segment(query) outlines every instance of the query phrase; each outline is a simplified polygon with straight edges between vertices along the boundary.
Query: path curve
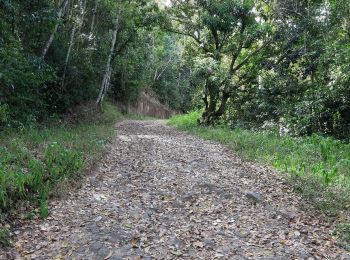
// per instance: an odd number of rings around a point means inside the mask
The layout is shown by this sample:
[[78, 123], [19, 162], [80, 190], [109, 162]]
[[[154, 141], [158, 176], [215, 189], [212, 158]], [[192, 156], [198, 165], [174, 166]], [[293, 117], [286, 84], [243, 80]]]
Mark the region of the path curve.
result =
[[117, 125], [118, 135], [108, 154], [99, 167], [86, 181], [82, 188], [77, 191], [66, 200], [52, 202], [50, 217], [36, 225], [29, 222], [16, 230], [17, 238], [13, 252], [8, 252], [20, 259], [101, 259], [249, 259], [347, 259], [343, 251], [337, 247], [331, 236], [332, 228], [323, 223], [315, 216], [311, 216], [300, 210], [301, 199], [293, 193], [280, 175], [263, 167], [244, 162], [222, 145], [185, 134], [165, 125], [165, 121], [123, 121]]

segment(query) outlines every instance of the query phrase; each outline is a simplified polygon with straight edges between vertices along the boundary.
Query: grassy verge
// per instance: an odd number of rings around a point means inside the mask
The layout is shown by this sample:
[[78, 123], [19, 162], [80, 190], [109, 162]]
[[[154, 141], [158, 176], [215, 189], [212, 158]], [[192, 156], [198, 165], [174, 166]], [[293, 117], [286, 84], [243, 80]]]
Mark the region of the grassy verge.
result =
[[350, 205], [350, 145], [336, 140], [315, 135], [308, 137], [302, 137], [298, 138], [286, 136], [281, 136], [275, 132], [256, 132], [240, 129], [231, 129], [227, 127], [201, 127], [197, 125], [196, 119], [200, 116], [198, 112], [194, 112], [187, 115], [180, 116], [176, 116], [170, 119], [169, 124], [181, 129], [200, 136], [206, 139], [218, 141], [226, 145], [242, 157], [251, 161], [255, 161], [269, 165], [282, 172], [287, 173], [294, 186], [295, 190], [299, 192], [312, 201], [316, 208], [331, 214], [336, 214], [347, 211]]
[[[103, 153], [105, 146], [114, 135], [114, 124], [122, 116], [112, 104], [106, 104], [103, 113], [88, 106], [78, 108], [77, 112], [68, 116], [64, 121], [55, 121], [45, 126], [36, 126], [14, 131], [0, 132], [0, 211], [3, 223], [5, 217], [9, 216], [11, 212], [21, 207], [37, 205], [39, 215], [45, 218], [48, 214], [48, 198], [59, 195], [70, 187], [74, 183], [78, 183], [84, 172], [100, 159]], [[0, 231], [0, 240], [3, 235]]]
[[180, 129], [199, 136], [205, 139], [217, 141], [224, 144], [244, 159], [261, 163], [271, 166], [287, 176], [295, 191], [311, 202], [315, 209], [321, 211], [338, 223], [335, 233], [339, 238], [339, 245], [350, 251], [350, 218], [349, 214], [350, 202], [350, 144], [343, 143], [337, 140], [316, 135], [298, 138], [286, 136], [281, 136], [276, 132], [269, 131], [257, 132], [241, 129], [231, 129], [227, 127], [205, 127], [197, 125], [197, 119], [201, 116], [197, 111], [186, 115], [174, 116], [169, 120], [169, 124], [174, 126]]

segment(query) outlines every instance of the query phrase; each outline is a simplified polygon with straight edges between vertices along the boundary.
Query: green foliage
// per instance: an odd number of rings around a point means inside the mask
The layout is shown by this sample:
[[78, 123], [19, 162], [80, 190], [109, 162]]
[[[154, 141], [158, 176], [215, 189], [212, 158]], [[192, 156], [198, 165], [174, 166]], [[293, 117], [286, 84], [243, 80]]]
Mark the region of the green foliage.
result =
[[48, 147], [43, 148], [42, 158], [37, 158], [31, 154], [24, 140], [12, 139], [12, 144], [1, 148], [2, 159], [0, 164], [1, 194], [0, 199], [2, 208], [14, 207], [16, 200], [22, 199], [28, 199], [32, 194], [40, 199], [47, 199], [48, 191], [51, 186], [65, 178], [71, 178], [82, 170], [83, 164], [82, 154], [77, 152], [55, 144], [48, 144]]
[[350, 176], [349, 172], [350, 160], [350, 145], [331, 138], [326, 138], [315, 134], [309, 137], [297, 137], [283, 136], [279, 135], [277, 131], [268, 131], [258, 132], [237, 128], [233, 130], [227, 127], [202, 127], [197, 125], [198, 112], [194, 112], [189, 114], [180, 116], [176, 116], [170, 119], [169, 123], [179, 128], [201, 136], [207, 139], [219, 141], [231, 148], [240, 155], [247, 159], [270, 164], [279, 171], [288, 173], [296, 190], [300, 192], [313, 201], [318, 208], [330, 211], [335, 208], [345, 208], [350, 199]]
[[[64, 5], [65, 1], [53, 1], [25, 2], [18, 0], [0, 1], [0, 130], [6, 127], [11, 128], [20, 128], [36, 122], [48, 121], [52, 116], [60, 116], [76, 106], [96, 99], [104, 75], [112, 39], [111, 29], [118, 23], [118, 35], [114, 51], [111, 55], [111, 65], [112, 69], [110, 89], [116, 99], [128, 102], [136, 99], [141, 91], [150, 84], [149, 80], [153, 64], [149, 65], [145, 61], [152, 51], [150, 48], [145, 48], [149, 43], [149, 37], [158, 19], [158, 6], [152, 1], [110, 1], [106, 0], [92, 1], [86, 1], [86, 6], [81, 4], [85, 1], [69, 1], [68, 6]], [[49, 50], [44, 54], [45, 47]]]
[[154, 49], [151, 51], [149, 59], [153, 64], [150, 75], [151, 87], [153, 91], [157, 94], [161, 102], [168, 105], [171, 108], [178, 111], [187, 111], [191, 106], [191, 95], [193, 94], [193, 90], [190, 84], [190, 68], [188, 64], [185, 60], [184, 47], [180, 37], [177, 35], [168, 35], [156, 29], [153, 33], [152, 42], [154, 46], [149, 46]]
[[[68, 176], [66, 177], [71, 177], [82, 169], [83, 163], [82, 154], [78, 153], [78, 152], [67, 149], [55, 142], [48, 145], [44, 152], [44, 161], [45, 165], [50, 171], [52, 182], [59, 181], [63, 177]], [[37, 173], [38, 179], [42, 179], [42, 173]]]
[[35, 212], [29, 212], [25, 214], [25, 219], [28, 220], [33, 220], [35, 216]]
[[350, 224], [339, 224], [337, 227], [335, 234], [339, 236], [341, 241], [341, 246], [345, 248], [346, 250], [350, 250]]
[[230, 97], [234, 96], [238, 89], [244, 86], [246, 82], [257, 75], [258, 67], [251, 64], [258, 64], [264, 56], [263, 48], [267, 45], [269, 37], [266, 37], [270, 31], [269, 22], [259, 23], [259, 10], [255, 8], [254, 1], [176, 1], [172, 1], [173, 6], [165, 11], [170, 12], [169, 18], [169, 22], [163, 25], [168, 31], [183, 35], [188, 37], [187, 48], [188, 61], [194, 70], [192, 77], [191, 82], [195, 89], [201, 89], [202, 99], [204, 102], [204, 110], [201, 122], [205, 124], [213, 124], [225, 113], [227, 101]]
[[48, 213], [48, 205], [47, 201], [51, 195], [55, 195], [57, 187], [62, 183], [68, 180], [77, 181], [81, 178], [82, 171], [96, 161], [100, 156], [105, 146], [114, 133], [113, 126], [116, 120], [120, 119], [121, 115], [113, 105], [106, 104], [104, 108], [104, 113], [100, 113], [96, 112], [96, 107], [92, 109], [86, 106], [78, 108], [77, 116], [79, 116], [80, 122], [74, 124], [68, 123], [58, 125], [54, 123], [50, 126], [43, 128], [36, 127], [24, 130], [20, 132], [9, 132], [0, 136], [0, 141], [1, 145], [0, 150], [1, 155], [0, 160], [0, 208], [7, 210], [15, 208], [17, 203], [22, 200], [26, 200], [38, 203], [40, 216], [45, 218]]
[[115, 76], [111, 88], [116, 99], [125, 103], [132, 102], [136, 100], [142, 90], [150, 91], [156, 95], [160, 102], [167, 105], [172, 109], [185, 111], [191, 107], [191, 101], [192, 89], [190, 85], [189, 68], [183, 60], [183, 47], [178, 37], [168, 35], [156, 28], [149, 32], [140, 33], [134, 43], [125, 51], [125, 55], [119, 57], [116, 61], [116, 67]]
[[[282, 1], [180, 1], [174, 0], [171, 8], [165, 10], [171, 14], [163, 26], [169, 31], [186, 36], [184, 58], [191, 68], [191, 83], [195, 90], [193, 107], [203, 109], [202, 122], [208, 124], [224, 122], [228, 124], [238, 124], [253, 129], [263, 128], [267, 124], [287, 129], [291, 135], [310, 135], [314, 133], [345, 139], [349, 138], [350, 117], [349, 66], [349, 14], [350, 8], [349, 1], [316, 1], [295, 3]], [[325, 172], [326, 179], [330, 178], [335, 172]]]
[[243, 91], [234, 96], [230, 101], [226, 116], [226, 120], [237, 123], [242, 121], [252, 128], [260, 128], [267, 122], [272, 123], [277, 127], [281, 125], [289, 130], [289, 134], [300, 135], [309, 135], [316, 133], [344, 139], [348, 138], [349, 120], [349, 93], [348, 89], [349, 75], [344, 69], [348, 68], [349, 46], [348, 21], [349, 3], [345, 1], [335, 1], [330, 5], [325, 1], [316, 1], [308, 3], [301, 3], [297, 6], [283, 2], [277, 1], [268, 8], [273, 11], [266, 13], [266, 17], [282, 19], [283, 23], [272, 23], [274, 36], [273, 40], [267, 49], [268, 52], [260, 66], [253, 61], [252, 66], [259, 67], [259, 72], [255, 79], [250, 80]]
[[0, 125], [5, 125], [9, 120], [9, 115], [8, 106], [6, 105], [0, 105]]
[[170, 118], [169, 123], [170, 124], [178, 127], [185, 130], [188, 130], [196, 128], [198, 125], [197, 121], [201, 113], [198, 111], [194, 111], [184, 115], [176, 115]]
[[10, 233], [8, 229], [4, 228], [0, 228], [0, 245], [3, 245], [1, 246], [7, 247], [11, 245], [10, 238]]
[[49, 209], [47, 201], [41, 201], [40, 204], [39, 211], [40, 217], [45, 218], [47, 218], [49, 214]]

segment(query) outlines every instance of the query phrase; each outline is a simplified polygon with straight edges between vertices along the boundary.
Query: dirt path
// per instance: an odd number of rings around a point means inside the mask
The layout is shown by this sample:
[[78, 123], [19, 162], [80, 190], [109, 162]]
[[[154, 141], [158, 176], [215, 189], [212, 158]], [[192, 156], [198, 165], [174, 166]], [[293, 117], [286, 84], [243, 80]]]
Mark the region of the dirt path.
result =
[[94, 174], [88, 177], [86, 184], [67, 200], [53, 202], [50, 217], [35, 226], [30, 222], [16, 231], [18, 238], [15, 244], [15, 250], [18, 256], [37, 259], [172, 259], [275, 259], [347, 259], [345, 254], [335, 246], [331, 236], [331, 228], [321, 223], [317, 217], [310, 216], [298, 209], [301, 201], [290, 189], [280, 176], [262, 167], [243, 162], [221, 145], [181, 133], [165, 125], [164, 121], [124, 121], [118, 125], [118, 136], [108, 155]]

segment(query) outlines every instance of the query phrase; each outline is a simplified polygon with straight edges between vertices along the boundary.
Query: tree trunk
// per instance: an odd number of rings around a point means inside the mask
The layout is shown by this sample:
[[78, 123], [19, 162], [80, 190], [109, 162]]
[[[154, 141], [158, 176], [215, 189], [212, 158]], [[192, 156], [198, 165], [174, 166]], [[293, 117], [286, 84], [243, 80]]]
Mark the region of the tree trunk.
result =
[[202, 115], [202, 117], [199, 121], [200, 124], [207, 125], [213, 124], [214, 120], [213, 121], [213, 117], [215, 114], [216, 107], [217, 103], [217, 100], [215, 88], [212, 84], [207, 81], [206, 84], [205, 97], [204, 95], [203, 100], [205, 104], [205, 110]]
[[68, 4], [69, 0], [63, 0], [63, 1], [58, 11], [57, 16], [57, 21], [54, 28], [49, 37], [41, 53], [41, 59], [44, 60], [47, 53], [54, 39], [54, 37], [58, 29], [60, 21]]
[[173, 58], [170, 58], [162, 68], [162, 66], [158, 69], [157, 67], [154, 75], [153, 84], [158, 80], [161, 78], [161, 77], [165, 72], [171, 64], [171, 63], [173, 60]]
[[101, 108], [106, 92], [107, 93], [110, 82], [110, 80], [112, 72], [112, 68], [113, 67], [109, 66], [106, 72], [103, 83], [102, 82], [101, 90], [103, 86], [103, 93], [101, 94], [100, 101], [98, 104]]
[[[205, 93], [203, 100], [205, 104], [205, 110], [202, 115], [201, 119], [199, 120], [199, 124], [208, 125], [214, 125], [215, 122], [224, 114], [226, 107], [227, 102], [230, 97], [230, 93], [228, 91], [224, 91], [221, 98], [220, 103], [220, 105], [217, 109], [218, 99], [215, 95], [215, 91], [212, 86], [211, 88], [209, 85], [208, 89], [209, 89], [208, 93]], [[209, 102], [208, 100], [209, 97]]]
[[64, 85], [67, 69], [69, 61], [71, 51], [73, 46], [75, 34], [77, 27], [75, 23], [74, 25], [71, 32], [70, 41], [66, 56], [64, 67], [64, 71], [62, 76], [62, 80], [61, 85], [63, 89]]
[[66, 75], [68, 65], [70, 57], [71, 52], [74, 44], [75, 36], [77, 30], [80, 31], [80, 29], [82, 26], [84, 19], [86, 3], [86, 0], [83, 5], [83, 3], [82, 0], [80, 0], [79, 3], [81, 12], [81, 16], [79, 21], [76, 22], [75, 21], [71, 32], [69, 46], [67, 52], [64, 66], [64, 70], [62, 78], [62, 88], [64, 87], [64, 83]]
[[96, 102], [98, 106], [102, 107], [102, 103], [107, 92], [109, 87], [110, 79], [112, 72], [111, 62], [112, 56], [114, 52], [116, 43], [118, 29], [119, 23], [119, 18], [118, 16], [115, 27], [113, 32], [112, 41], [110, 52], [108, 57], [107, 60], [105, 73], [102, 81], [98, 97]]
[[217, 110], [214, 115], [214, 120], [218, 119], [220, 117], [224, 114], [226, 107], [227, 102], [230, 97], [230, 93], [228, 92], [224, 92], [221, 99], [221, 103], [219, 108]]
[[98, 6], [99, 0], [95, 0], [95, 5], [93, 11], [92, 19], [91, 21], [90, 32], [91, 36], [93, 35], [95, 24], [96, 15]]
[[[87, 0], [81, 0], [80, 3], [81, 14], [80, 18], [81, 17], [78, 24], [78, 30], [77, 34], [79, 38], [81, 35], [81, 31], [83, 27], [85, 17], [86, 13]], [[80, 45], [81, 41], [78, 41], [77, 51], [78, 50], [80, 49]]]

